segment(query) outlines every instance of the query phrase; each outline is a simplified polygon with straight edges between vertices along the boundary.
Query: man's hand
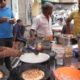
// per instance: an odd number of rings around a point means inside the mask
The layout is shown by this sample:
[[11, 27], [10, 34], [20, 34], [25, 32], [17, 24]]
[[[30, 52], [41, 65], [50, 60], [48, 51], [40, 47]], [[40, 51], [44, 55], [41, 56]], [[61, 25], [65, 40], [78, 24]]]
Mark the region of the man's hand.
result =
[[2, 17], [4, 18], [0, 18], [0, 23], [7, 22], [8, 20], [8, 18], [6, 17]]
[[33, 41], [37, 38], [35, 36], [31, 36], [29, 39], [31, 41]]
[[13, 24], [17, 21], [15, 19], [11, 19], [8, 21], [10, 24]]
[[35, 40], [37, 36], [36, 31], [32, 29], [30, 31], [30, 39], [29, 37], [30, 41], [31, 41]]
[[13, 48], [3, 47], [2, 48], [0, 51], [0, 58], [4, 57], [2, 58], [7, 57], [17, 57], [21, 56], [22, 52], [21, 52], [18, 50]]

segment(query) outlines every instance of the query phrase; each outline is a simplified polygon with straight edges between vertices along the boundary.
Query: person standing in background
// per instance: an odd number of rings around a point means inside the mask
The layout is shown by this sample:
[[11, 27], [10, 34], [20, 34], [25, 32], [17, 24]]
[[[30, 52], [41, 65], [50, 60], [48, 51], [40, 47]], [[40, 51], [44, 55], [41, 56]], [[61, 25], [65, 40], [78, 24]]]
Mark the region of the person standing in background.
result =
[[48, 2], [47, 2], [43, 4], [42, 7], [42, 13], [35, 17], [35, 18], [32, 25], [30, 32], [31, 39], [35, 39], [37, 37], [47, 39], [50, 41], [54, 40], [53, 39], [52, 25], [51, 14], [52, 16], [53, 8], [53, 4], [52, 4]]
[[[71, 34], [72, 33], [76, 38], [79, 34], [80, 36], [80, 0], [78, 0], [78, 11], [72, 12], [70, 15], [66, 20], [66, 22], [67, 34]], [[74, 21], [74, 25], [72, 30], [71, 30], [70, 26], [71, 28], [70, 23], [73, 19]], [[80, 62], [80, 50], [79, 48], [78, 59]], [[74, 42], [74, 43], [78, 41], [75, 39], [73, 39], [72, 42]], [[72, 31], [72, 32], [71, 33], [71, 31]]]
[[[78, 0], [78, 8], [79, 10], [77, 11], [72, 12], [68, 18], [66, 20], [67, 29], [67, 33], [70, 34], [72, 33], [75, 37], [76, 36], [80, 33], [80, 4], [80, 0]], [[71, 33], [70, 25], [70, 24], [73, 19], [74, 21], [74, 26], [72, 31]]]
[[[13, 36], [14, 34], [13, 40], [14, 44], [14, 48], [19, 49], [20, 49], [21, 46], [25, 45], [26, 45], [26, 38], [24, 36], [25, 30], [25, 26], [23, 24], [21, 19], [18, 19], [17, 22], [13, 27]], [[23, 44], [24, 45], [22, 45], [22, 44]]]
[[[16, 20], [15, 19], [13, 15], [13, 13], [11, 9], [7, 4], [7, 0], [0, 0], [0, 46], [11, 47], [12, 47], [13, 43], [13, 38], [12, 40], [13, 36], [13, 33], [12, 24], [15, 23]], [[12, 68], [11, 69], [11, 64], [10, 57], [5, 57], [7, 58], [0, 58], [0, 65], [3, 65], [4, 61], [5, 63], [5, 64], [9, 71], [11, 72]]]

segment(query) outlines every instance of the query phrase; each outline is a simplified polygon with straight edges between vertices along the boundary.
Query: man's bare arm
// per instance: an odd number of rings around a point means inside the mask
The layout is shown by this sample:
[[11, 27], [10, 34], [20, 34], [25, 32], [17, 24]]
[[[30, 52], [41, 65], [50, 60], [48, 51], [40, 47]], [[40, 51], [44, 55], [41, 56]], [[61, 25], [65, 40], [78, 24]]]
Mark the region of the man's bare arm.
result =
[[70, 23], [72, 19], [73, 18], [67, 18], [66, 20], [66, 24], [67, 34], [71, 34]]

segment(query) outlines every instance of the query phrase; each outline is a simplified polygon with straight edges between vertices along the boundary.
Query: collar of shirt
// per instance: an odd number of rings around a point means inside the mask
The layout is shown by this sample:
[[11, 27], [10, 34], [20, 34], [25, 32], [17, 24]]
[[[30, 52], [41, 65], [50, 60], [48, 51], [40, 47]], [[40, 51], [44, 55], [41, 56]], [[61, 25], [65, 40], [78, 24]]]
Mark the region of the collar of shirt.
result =
[[41, 17], [44, 19], [51, 25], [51, 17], [49, 15], [49, 22], [46, 17], [42, 12]]
[[[45, 15], [42, 13], [41, 15], [42, 17], [47, 19]], [[51, 19], [50, 15], [49, 17], [49, 21]]]

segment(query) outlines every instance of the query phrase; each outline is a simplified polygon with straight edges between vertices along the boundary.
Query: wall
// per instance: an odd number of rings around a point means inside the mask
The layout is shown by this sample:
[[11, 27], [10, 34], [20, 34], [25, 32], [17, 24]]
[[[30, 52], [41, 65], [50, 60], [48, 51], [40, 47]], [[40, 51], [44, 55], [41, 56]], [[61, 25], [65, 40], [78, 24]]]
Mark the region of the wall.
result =
[[31, 25], [32, 15], [32, 10], [31, 9], [32, 5], [32, 1], [30, 0], [26, 0], [26, 17], [27, 25]]
[[[17, 15], [19, 16], [15, 18], [20, 18], [22, 20], [25, 25], [31, 25], [30, 18], [31, 15], [29, 15], [31, 10], [30, 9], [31, 5], [30, 7], [31, 3], [31, 0], [18, 0], [18, 4], [16, 1], [16, 0], [7, 0], [7, 3], [12, 6], [13, 11], [15, 15]], [[12, 2], [12, 3], [11, 4], [11, 2]]]
[[12, 0], [12, 8], [15, 18], [18, 19], [19, 17], [19, 11], [18, 0]]
[[30, 13], [31, 9], [30, 11], [31, 4], [31, 0], [18, 0], [19, 8], [19, 18], [22, 19], [24, 24], [27, 25], [31, 25], [30, 18]]
[[33, 17], [37, 16], [40, 12], [40, 10], [41, 6], [39, 2], [35, 0], [32, 6], [32, 15]]
[[25, 0], [18, 0], [19, 8], [19, 18], [23, 20], [24, 24], [26, 24], [26, 9], [25, 11], [26, 7]]

